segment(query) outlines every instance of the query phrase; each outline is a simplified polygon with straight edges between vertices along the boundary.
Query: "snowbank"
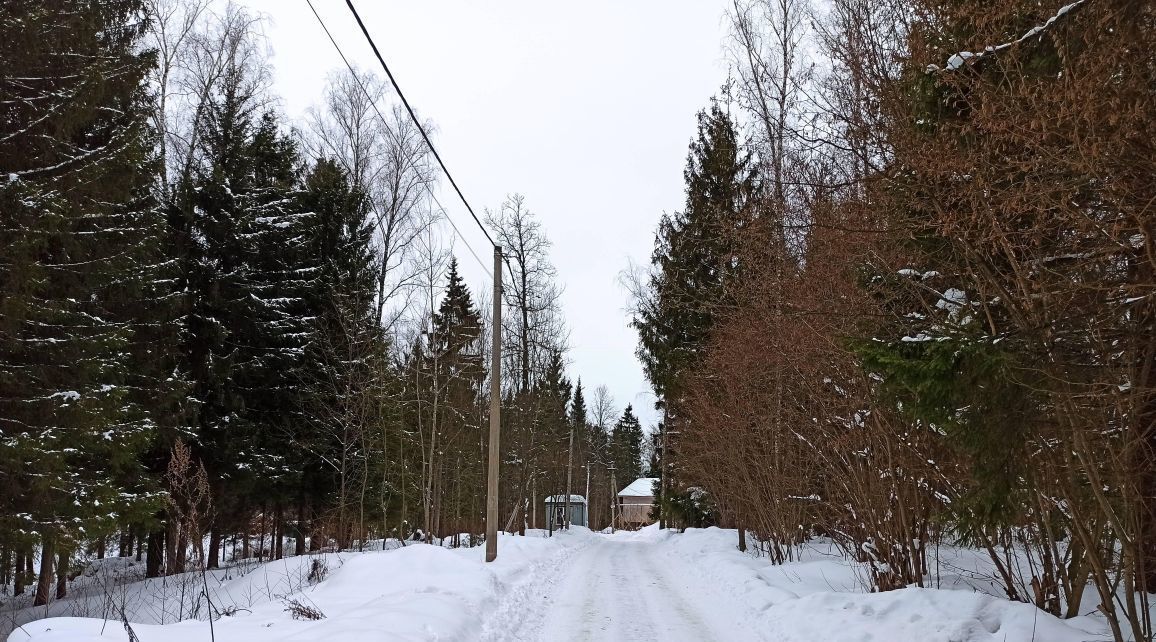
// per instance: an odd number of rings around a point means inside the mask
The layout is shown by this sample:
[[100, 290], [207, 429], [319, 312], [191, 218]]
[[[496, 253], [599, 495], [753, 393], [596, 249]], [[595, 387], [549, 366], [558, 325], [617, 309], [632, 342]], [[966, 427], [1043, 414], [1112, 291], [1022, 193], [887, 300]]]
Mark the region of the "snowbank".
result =
[[[214, 601], [218, 610], [239, 607], [234, 614], [211, 622], [217, 642], [287, 642], [313, 640], [339, 642], [383, 639], [383, 633], [391, 640], [456, 640], [477, 637], [482, 617], [498, 602], [515, 603], [519, 586], [541, 566], [594, 535], [584, 529], [577, 528], [553, 538], [501, 536], [497, 562], [484, 564], [484, 548], [453, 549], [417, 544], [391, 551], [329, 555], [323, 563], [329, 570], [325, 579], [311, 586], [305, 582], [315, 556], [302, 556], [270, 563], [239, 578], [225, 582]], [[115, 619], [57, 617], [27, 623], [9, 635], [8, 642], [104, 642], [130, 639], [121, 622]], [[166, 642], [203, 642], [210, 639], [208, 620], [189, 620], [169, 625], [132, 623], [132, 629], [141, 640], [162, 640]], [[314, 621], [294, 619], [285, 607], [291, 599], [320, 611], [326, 618]]]
[[[860, 642], [875, 641], [948, 642], [1082, 642], [1112, 639], [1101, 622], [1088, 616], [1064, 621], [1031, 606], [971, 589], [910, 588], [882, 593], [866, 593], [861, 567], [840, 557], [834, 547], [821, 540], [806, 548], [799, 561], [781, 565], [770, 565], [765, 559], [736, 551], [737, 532], [723, 529], [689, 529], [683, 534], [673, 534], [650, 527], [623, 537], [652, 541], [673, 563], [692, 564], [701, 575], [699, 583], [719, 589], [702, 593], [706, 608], [734, 613], [733, 617], [750, 621], [760, 638], [782, 642]], [[976, 561], [973, 552], [950, 549], [943, 552], [948, 557]], [[968, 585], [961, 577], [957, 585]]]

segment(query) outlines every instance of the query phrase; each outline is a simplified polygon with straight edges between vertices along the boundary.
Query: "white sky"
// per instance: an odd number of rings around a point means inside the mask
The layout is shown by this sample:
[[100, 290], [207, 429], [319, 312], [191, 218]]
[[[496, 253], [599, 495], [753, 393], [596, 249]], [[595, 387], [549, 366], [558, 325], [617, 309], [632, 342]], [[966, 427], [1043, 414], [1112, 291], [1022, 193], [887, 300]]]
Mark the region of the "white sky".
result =
[[[654, 423], [653, 397], [635, 355], [636, 335], [627, 325], [627, 295], [617, 280], [630, 261], [648, 262], [659, 215], [683, 206], [682, 172], [697, 113], [725, 80], [723, 0], [589, 0], [579, 3], [526, 0], [483, 2], [464, 0], [359, 1], [354, 3], [418, 115], [436, 123], [435, 145], [479, 216], [484, 208], [497, 209], [507, 193], [522, 192], [552, 241], [551, 256], [565, 289], [562, 308], [570, 330], [570, 376], [591, 392], [598, 384], [607, 384], [620, 407], [632, 402], [646, 426]], [[276, 87], [287, 115], [299, 122], [308, 106], [318, 103], [327, 73], [343, 65], [303, 0], [239, 0], [267, 17]], [[317, 8], [351, 60], [362, 69], [381, 70], [342, 0], [313, 0]], [[444, 180], [440, 199], [479, 256], [488, 262], [492, 252]], [[455, 250], [472, 291], [492, 287], [463, 246]]]

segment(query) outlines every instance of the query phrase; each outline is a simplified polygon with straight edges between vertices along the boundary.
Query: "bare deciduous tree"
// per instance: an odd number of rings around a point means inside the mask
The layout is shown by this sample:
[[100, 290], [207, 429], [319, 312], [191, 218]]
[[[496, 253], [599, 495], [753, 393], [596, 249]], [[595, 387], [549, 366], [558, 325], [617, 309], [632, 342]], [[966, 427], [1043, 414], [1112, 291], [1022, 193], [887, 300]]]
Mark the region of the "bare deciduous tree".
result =
[[[409, 294], [413, 292], [420, 270], [415, 257], [417, 240], [441, 214], [430, 209], [430, 189], [435, 179], [427, 148], [418, 128], [400, 105], [383, 106], [389, 95], [386, 84], [375, 75], [354, 69], [335, 72], [329, 78], [321, 107], [312, 108], [308, 115], [310, 134], [305, 141], [315, 156], [332, 158], [344, 168], [359, 190], [366, 194], [376, 233], [378, 263], [377, 278], [377, 323], [390, 332], [404, 313]], [[423, 125], [427, 132], [434, 128], [428, 122]]]
[[503, 316], [506, 321], [506, 332], [517, 340], [511, 347], [514, 352], [513, 367], [506, 370], [515, 374], [519, 391], [527, 392], [535, 380], [535, 373], [544, 368], [552, 350], [564, 344], [559, 306], [561, 290], [556, 282], [557, 272], [547, 256], [550, 242], [544, 233], [539, 222], [526, 206], [524, 196], [515, 194], [508, 197], [497, 212], [487, 210], [485, 217], [509, 263], [509, 269], [504, 275], [504, 304], [513, 309], [513, 314]]

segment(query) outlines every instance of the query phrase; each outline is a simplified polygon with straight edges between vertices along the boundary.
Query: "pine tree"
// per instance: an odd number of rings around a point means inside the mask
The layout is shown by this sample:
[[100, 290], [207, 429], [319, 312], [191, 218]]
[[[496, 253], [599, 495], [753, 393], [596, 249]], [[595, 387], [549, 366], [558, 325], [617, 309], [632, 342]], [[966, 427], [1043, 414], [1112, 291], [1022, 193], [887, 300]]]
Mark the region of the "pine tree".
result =
[[0, 544], [26, 551], [38, 540], [43, 560], [36, 603], [48, 600], [54, 557], [66, 562], [68, 549], [81, 539], [107, 534], [119, 524], [141, 518], [155, 500], [149, 485], [141, 482], [138, 454], [151, 438], [154, 417], [130, 372], [147, 323], [133, 322], [132, 311], [157, 277], [160, 220], [150, 195], [151, 136], [147, 127], [148, 101], [146, 77], [155, 59], [141, 47], [143, 6], [135, 1], [45, 3], [19, 0], [0, 7], [0, 89], [0, 175], [0, 247], [0, 407]]

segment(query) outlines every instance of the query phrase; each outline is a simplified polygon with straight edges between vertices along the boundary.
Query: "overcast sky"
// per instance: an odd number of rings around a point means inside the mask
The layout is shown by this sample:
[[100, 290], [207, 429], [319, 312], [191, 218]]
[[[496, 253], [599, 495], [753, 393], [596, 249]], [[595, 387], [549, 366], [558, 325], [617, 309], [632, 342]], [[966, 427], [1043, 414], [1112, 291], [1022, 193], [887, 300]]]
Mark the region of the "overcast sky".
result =
[[[630, 261], [647, 262], [660, 214], [682, 208], [684, 197], [682, 175], [688, 144], [695, 129], [695, 115], [725, 81], [723, 0], [590, 0], [580, 3], [522, 0], [483, 2], [468, 0], [360, 0], [358, 10], [418, 115], [436, 123], [435, 145], [475, 210], [498, 208], [507, 193], [521, 192], [553, 243], [551, 256], [564, 286], [563, 309], [570, 331], [569, 376], [580, 377], [587, 391], [606, 383], [620, 407], [632, 402], [647, 427], [654, 423], [653, 397], [635, 355], [636, 335], [627, 325], [627, 295], [617, 280]], [[276, 83], [287, 116], [299, 122], [308, 107], [318, 103], [327, 73], [343, 65], [303, 0], [240, 0], [242, 4], [266, 15]], [[351, 60], [362, 69], [380, 70], [343, 0], [313, 0], [317, 8]], [[439, 198], [484, 261], [492, 252], [463, 207], [443, 189]], [[463, 247], [456, 251], [472, 290], [490, 288], [489, 281]]]

